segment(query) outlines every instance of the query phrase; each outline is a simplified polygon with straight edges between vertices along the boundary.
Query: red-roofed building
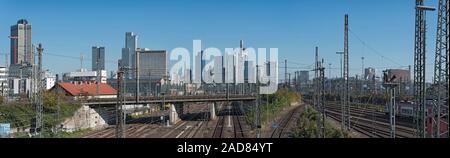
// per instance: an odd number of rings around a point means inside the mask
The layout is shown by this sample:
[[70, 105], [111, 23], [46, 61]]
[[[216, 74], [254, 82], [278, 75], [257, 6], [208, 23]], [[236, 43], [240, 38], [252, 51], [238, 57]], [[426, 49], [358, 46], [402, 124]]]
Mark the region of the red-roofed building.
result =
[[64, 92], [66, 96], [72, 96], [76, 99], [80, 98], [81, 97], [87, 97], [88, 99], [93, 98], [116, 98], [117, 96], [117, 90], [116, 90], [108, 84], [104, 83], [100, 83], [98, 87], [98, 95], [97, 92], [97, 84], [92, 82], [76, 82], [72, 83], [66, 82], [60, 82], [62, 83], [58, 83], [55, 87], [51, 89], [51, 91]]

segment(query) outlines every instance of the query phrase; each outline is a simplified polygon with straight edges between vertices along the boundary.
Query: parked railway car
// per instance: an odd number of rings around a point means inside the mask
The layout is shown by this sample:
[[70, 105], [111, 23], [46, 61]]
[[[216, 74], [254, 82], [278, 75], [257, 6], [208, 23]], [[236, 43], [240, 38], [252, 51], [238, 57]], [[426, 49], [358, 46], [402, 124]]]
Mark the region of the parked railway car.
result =
[[[398, 117], [413, 118], [415, 115], [414, 111], [416, 107], [416, 105], [414, 102], [408, 101], [404, 101], [396, 103], [396, 116]], [[433, 107], [430, 101], [427, 101], [426, 106], [427, 106], [426, 115], [427, 117], [429, 113], [433, 113], [432, 112]], [[384, 109], [385, 114], [388, 115], [389, 115], [389, 108], [388, 110], [389, 105], [386, 105]]]
[[[414, 117], [414, 110], [415, 104], [412, 102], [398, 102], [400, 103], [396, 103], [396, 112], [395, 110], [396, 116], [403, 117]], [[389, 115], [389, 108], [388, 110], [389, 105], [386, 105], [384, 109], [385, 114], [388, 115]]]

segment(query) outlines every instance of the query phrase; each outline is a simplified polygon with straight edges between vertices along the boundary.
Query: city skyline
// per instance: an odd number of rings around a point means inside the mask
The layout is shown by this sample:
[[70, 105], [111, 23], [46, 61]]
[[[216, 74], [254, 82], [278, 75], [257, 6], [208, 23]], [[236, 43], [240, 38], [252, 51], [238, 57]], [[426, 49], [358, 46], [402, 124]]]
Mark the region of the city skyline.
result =
[[[279, 61], [286, 59], [299, 59], [295, 61], [288, 61], [293, 69], [287, 71], [312, 70], [314, 46], [319, 46], [321, 55], [327, 63], [332, 63], [332, 77], [339, 76], [339, 58], [334, 52], [343, 50], [343, 14], [350, 13], [350, 71], [350, 76], [361, 74], [361, 56], [365, 57], [365, 67], [375, 67], [379, 75], [382, 69], [397, 68], [407, 69], [408, 65], [413, 65], [413, 57], [406, 59], [401, 57], [413, 55], [414, 29], [414, 2], [398, 1], [357, 2], [351, 1], [325, 3], [317, 2], [302, 2], [286, 0], [281, 3], [270, 1], [225, 2], [221, 1], [210, 2], [198, 1], [188, 3], [179, 1], [163, 2], [149, 2], [137, 1], [136, 13], [111, 13], [125, 2], [114, 2], [105, 6], [104, 13], [91, 11], [90, 6], [86, 6], [82, 3], [66, 2], [57, 2], [49, 0], [34, 4], [44, 7], [52, 7], [54, 11], [33, 12], [33, 7], [28, 11], [18, 13], [11, 12], [16, 8], [20, 7], [21, 2], [11, 1], [2, 1], [1, 9], [6, 12], [0, 16], [5, 21], [0, 26], [0, 35], [8, 35], [10, 30], [4, 27], [9, 27], [22, 18], [27, 19], [33, 26], [33, 43], [43, 43], [49, 56], [44, 56], [44, 67], [55, 73], [70, 72], [80, 67], [78, 56], [82, 53], [89, 56], [91, 46], [100, 45], [107, 47], [106, 68], [109, 71], [117, 69], [117, 60], [121, 58], [121, 52], [124, 47], [123, 36], [124, 32], [133, 32], [139, 35], [139, 47], [145, 48], [171, 50], [177, 47], [192, 48], [192, 40], [199, 39], [205, 42], [204, 47], [216, 47], [220, 48], [239, 47], [239, 40], [245, 40], [248, 47], [276, 47], [280, 49]], [[428, 25], [427, 81], [431, 81], [433, 70], [435, 26], [435, 12], [429, 12]], [[153, 15], [149, 12], [138, 11], [140, 7], [153, 6], [156, 12], [166, 9], [178, 10], [170, 13], [164, 12]], [[314, 16], [315, 12], [311, 6], [316, 3], [330, 9], [334, 13], [322, 13]], [[377, 15], [366, 9], [372, 9], [374, 5], [387, 5], [380, 9], [379, 14], [386, 14], [395, 13], [390, 17], [381, 19], [382, 15]], [[9, 52], [9, 39], [0, 37], [0, 53]], [[210, 16], [194, 9], [203, 6]], [[78, 9], [87, 9], [87, 13], [74, 14]], [[62, 17], [70, 15], [74, 22], [70, 22]], [[308, 32], [312, 27], [316, 27], [322, 31]], [[246, 11], [236, 13], [232, 12], [242, 10], [248, 6], [252, 6]], [[434, 0], [425, 2], [431, 5], [438, 5]], [[57, 66], [68, 62], [72, 63], [66, 67]], [[207, 20], [216, 20], [219, 22], [211, 24]], [[93, 2], [93, 4], [102, 4], [102, 0]], [[58, 10], [59, 15], [50, 14]], [[243, 27], [233, 25], [235, 21]], [[223, 11], [231, 5], [230, 11]], [[284, 70], [280, 69], [279, 73], [284, 74]], [[270, 8], [273, 12], [264, 12]], [[90, 23], [91, 28], [87, 27], [86, 23]], [[230, 24], [225, 26], [218, 26], [226, 23]], [[31, 7], [34, 5], [27, 5], [23, 7]], [[103, 27], [111, 25], [118, 27]], [[61, 38], [61, 34], [68, 35]], [[313, 18], [320, 15], [322, 18]], [[159, 19], [164, 22], [154, 21]], [[59, 16], [61, 20], [55, 20]], [[391, 43], [397, 43], [394, 47]]]
[[[374, 0], [370, 1], [352, 0], [317, 1], [281, 0], [151, 0], [118, 1], [102, 0], [88, 0], [66, 1], [50, 0], [30, 1], [0, 0], [0, 100], [0, 138], [119, 138], [173, 138], [177, 139], [210, 138], [214, 140], [198, 144], [188, 141], [164, 142], [162, 148], [181, 153], [202, 153], [214, 156], [218, 153], [266, 153], [266, 145], [280, 153], [282, 142], [272, 142], [271, 139], [288, 138], [295, 141], [300, 138], [332, 138], [449, 138], [448, 91], [449, 81], [448, 16], [450, 0]], [[244, 138], [271, 138], [264, 142], [246, 142]], [[211, 143], [229, 138], [238, 142], [220, 142], [221, 149]]]

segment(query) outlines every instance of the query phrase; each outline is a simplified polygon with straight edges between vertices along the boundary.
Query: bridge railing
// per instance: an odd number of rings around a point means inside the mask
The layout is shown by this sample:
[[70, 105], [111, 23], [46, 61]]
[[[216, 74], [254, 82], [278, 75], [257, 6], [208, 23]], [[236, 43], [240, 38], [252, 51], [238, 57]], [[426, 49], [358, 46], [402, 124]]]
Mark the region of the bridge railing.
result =
[[[204, 95], [194, 95], [174, 96], [141, 96], [139, 97], [139, 101], [151, 101], [164, 100], [162, 99], [169, 100], [178, 100], [191, 99], [189, 100], [196, 99], [202, 99], [221, 98], [227, 98], [226, 94], [218, 94], [214, 95], [210, 94], [206, 94]], [[88, 103], [103, 102], [112, 102], [117, 101], [117, 98], [92, 98], [85, 101]], [[247, 94], [241, 95], [243, 94], [230, 94], [228, 97], [231, 99], [248, 98], [252, 97], [250, 98], [256, 97], [256, 95], [251, 95]], [[132, 101], [136, 99], [136, 97], [132, 96], [134, 97], [126, 97], [125, 100], [130, 101]]]

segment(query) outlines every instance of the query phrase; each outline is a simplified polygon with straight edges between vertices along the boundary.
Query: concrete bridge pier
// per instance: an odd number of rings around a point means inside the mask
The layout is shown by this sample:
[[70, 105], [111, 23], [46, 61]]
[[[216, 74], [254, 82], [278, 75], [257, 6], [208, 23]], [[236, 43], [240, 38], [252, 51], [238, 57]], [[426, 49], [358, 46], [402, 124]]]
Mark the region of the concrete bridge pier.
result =
[[177, 123], [181, 120], [179, 116], [183, 114], [183, 105], [177, 104], [170, 104], [169, 117], [169, 121], [170, 125], [173, 125]]
[[211, 103], [209, 105], [210, 114], [210, 118], [211, 120], [215, 120], [217, 118], [216, 111], [216, 107], [215, 107], [217, 103], [215, 102]]

